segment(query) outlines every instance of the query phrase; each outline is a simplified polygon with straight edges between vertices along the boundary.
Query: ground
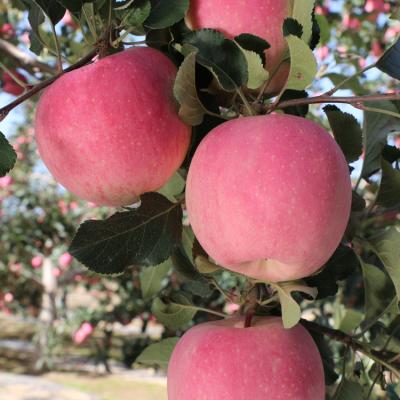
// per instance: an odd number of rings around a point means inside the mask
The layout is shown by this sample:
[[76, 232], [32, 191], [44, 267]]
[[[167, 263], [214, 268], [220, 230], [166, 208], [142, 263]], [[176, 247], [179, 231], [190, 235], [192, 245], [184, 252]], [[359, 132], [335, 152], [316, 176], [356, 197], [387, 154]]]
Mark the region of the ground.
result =
[[126, 400], [136, 399], [145, 400], [167, 400], [165, 378], [142, 377], [136, 373], [131, 374], [129, 373], [116, 374], [109, 376], [80, 375], [72, 373], [52, 373], [37, 377], [4, 373], [0, 373], [0, 399], [25, 400]]

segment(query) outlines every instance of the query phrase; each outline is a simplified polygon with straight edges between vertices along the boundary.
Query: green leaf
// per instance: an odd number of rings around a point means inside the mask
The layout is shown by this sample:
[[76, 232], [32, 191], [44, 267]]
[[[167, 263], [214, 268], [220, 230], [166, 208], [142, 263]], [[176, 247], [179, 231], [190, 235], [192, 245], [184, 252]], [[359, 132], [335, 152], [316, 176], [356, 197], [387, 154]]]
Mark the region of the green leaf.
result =
[[84, 1], [82, 0], [57, 0], [63, 7], [73, 13], [80, 13], [82, 7], [84, 3]]
[[339, 329], [343, 332], [350, 334], [354, 333], [355, 330], [359, 327], [361, 322], [363, 321], [364, 317], [363, 313], [353, 309], [345, 309], [344, 311], [345, 313], [343, 317], [340, 322]]
[[376, 62], [376, 67], [390, 76], [395, 79], [400, 80], [400, 38], [398, 38], [394, 44], [388, 49], [385, 52], [380, 59]]
[[271, 47], [269, 43], [264, 39], [254, 35], [248, 33], [244, 33], [239, 35], [234, 38], [234, 41], [239, 44], [240, 47], [246, 50], [255, 52], [261, 57], [263, 65], [265, 65], [266, 61], [265, 51]]
[[286, 38], [286, 36], [293, 35], [301, 39], [303, 34], [303, 28], [301, 24], [296, 20], [292, 18], [287, 18], [284, 20], [283, 27], [283, 34]]
[[182, 229], [182, 210], [180, 204], [174, 204], [158, 193], [147, 193], [142, 196], [140, 207], [131, 211], [119, 212], [105, 220], [90, 220], [83, 223], [80, 227], [72, 242], [69, 251], [74, 257], [94, 272], [105, 274], [111, 274], [122, 273], [128, 266], [135, 265], [152, 266], [164, 262], [171, 254], [181, 239]]
[[180, 275], [185, 279], [191, 281], [200, 281], [205, 279], [194, 266], [191, 261], [186, 254], [182, 246], [178, 246], [175, 250], [171, 257], [174, 267], [174, 268], [178, 273]]
[[338, 378], [338, 374], [335, 371], [335, 365], [333, 353], [330, 347], [328, 342], [323, 335], [314, 331], [309, 331], [315, 342], [317, 346], [320, 353], [323, 364], [324, 370], [325, 380], [325, 384], [329, 386], [335, 383]]
[[396, 295], [395, 289], [388, 275], [376, 266], [366, 263], [361, 263], [364, 282], [364, 292], [365, 304], [364, 308], [365, 312], [365, 317], [362, 326], [368, 326], [370, 322], [374, 320], [381, 315], [386, 310], [393, 300]]
[[180, 118], [186, 123], [193, 126], [199, 125], [202, 123], [204, 115], [207, 111], [204, 107], [197, 94], [196, 83], [196, 53], [195, 51], [186, 56], [178, 71], [174, 86], [174, 94], [180, 105], [179, 114]]
[[397, 161], [400, 161], [400, 148], [398, 148], [394, 146], [389, 145], [385, 145], [382, 151], [382, 158], [391, 164]]
[[315, 0], [295, 0], [293, 7], [292, 18], [296, 20], [300, 23], [303, 28], [302, 40], [307, 44], [310, 42], [312, 35], [312, 27], [313, 25], [312, 16], [315, 5]]
[[158, 190], [158, 192], [166, 197], [171, 201], [175, 201], [176, 200], [176, 196], [182, 193], [185, 187], [186, 182], [179, 172], [176, 172], [164, 185], [161, 189]]
[[[282, 111], [286, 114], [304, 117], [308, 114], [309, 109], [309, 105], [307, 104], [303, 104], [305, 105], [301, 105], [289, 107], [285, 107]], [[303, 99], [308, 98], [308, 94], [307, 92], [303, 90], [303, 91], [292, 90], [288, 89], [290, 90], [285, 90], [281, 97], [281, 102], [288, 100], [299, 99]]]
[[322, 45], [327, 44], [329, 41], [331, 34], [329, 22], [325, 16], [317, 14], [315, 14], [315, 18], [318, 25], [320, 29], [320, 41]]
[[312, 288], [300, 282], [286, 282], [284, 283], [277, 283], [271, 284], [274, 289], [278, 292], [279, 298], [281, 304], [282, 312], [282, 318], [285, 329], [289, 329], [293, 327], [300, 321], [301, 317], [301, 310], [299, 305], [296, 301], [292, 296], [292, 292], [300, 292], [305, 293], [309, 295], [315, 299], [318, 293], [316, 288]]
[[152, 29], [161, 29], [169, 27], [173, 25], [182, 19], [183, 19], [189, 7], [189, 0], [151, 0], [151, 11], [149, 16], [145, 22], [145, 26]]
[[36, 3], [31, 0], [23, 0], [23, 3], [27, 6], [28, 10], [28, 21], [32, 29], [29, 36], [30, 40], [30, 50], [35, 54], [39, 55], [43, 48], [42, 41], [41, 43], [39, 28], [41, 24], [45, 21], [45, 16], [43, 10]]
[[195, 258], [195, 264], [200, 273], [205, 274], [211, 274], [221, 270], [221, 267], [209, 261], [208, 257], [202, 256], [204, 255], [200, 255]]
[[172, 297], [170, 302], [165, 302], [159, 298], [154, 299], [151, 310], [159, 322], [171, 329], [180, 329], [186, 327], [190, 323], [197, 312], [196, 308], [191, 303], [186, 296], [180, 293], [175, 293]]
[[359, 383], [343, 378], [332, 400], [365, 400], [362, 386]]
[[352, 193], [352, 198], [351, 211], [360, 212], [364, 210], [366, 206], [366, 202], [364, 198], [359, 194], [353, 190]]
[[246, 50], [241, 48], [246, 59], [248, 68], [248, 80], [246, 86], [250, 89], [257, 89], [261, 87], [267, 80], [269, 75], [268, 71], [264, 68], [262, 60], [260, 56], [255, 52]]
[[233, 41], [226, 39], [223, 34], [215, 30], [209, 29], [202, 29], [191, 33], [185, 36], [184, 44], [184, 51], [188, 46], [198, 48], [197, 62], [210, 70], [216, 78], [223, 89], [230, 91], [234, 91], [241, 86], [247, 83], [248, 79], [248, 72], [246, 59], [242, 51], [237, 44]]
[[317, 299], [333, 296], [338, 292], [338, 281], [343, 281], [357, 270], [360, 264], [357, 256], [352, 249], [344, 245], [340, 245], [319, 273], [304, 279], [308, 286], [318, 288], [318, 294]]
[[121, 19], [121, 25], [122, 25], [136, 33], [143, 33], [143, 24], [145, 20], [149, 17], [151, 9], [151, 4], [149, 0], [141, 0], [139, 1], [135, 0], [129, 8], [118, 10], [116, 12], [117, 17]]
[[305, 42], [293, 35], [288, 35], [286, 39], [288, 43], [291, 61], [289, 77], [286, 85], [286, 89], [303, 90], [307, 88], [313, 81], [317, 72], [317, 63], [312, 51]]
[[350, 163], [358, 160], [362, 153], [362, 129], [356, 118], [351, 114], [343, 112], [337, 107], [333, 105], [329, 105], [323, 108], [327, 116], [335, 138], [343, 152], [348, 162]]
[[[362, 95], [367, 93], [366, 89], [362, 86], [357, 76], [355, 76], [340, 87], [343, 89], [347, 89], [353, 91], [353, 93], [358, 95]], [[347, 76], [341, 74], [335, 73], [330, 73], [322, 76], [323, 78], [327, 78], [330, 79], [334, 86], [338, 85], [342, 82], [347, 79]]]
[[[364, 120], [363, 133], [365, 152], [365, 157], [362, 170], [362, 175], [365, 179], [381, 168], [381, 154], [382, 150], [386, 144], [388, 135], [394, 131], [400, 131], [400, 118], [391, 117], [385, 114], [367, 111], [364, 114]], [[388, 101], [381, 101], [379, 102], [369, 102], [368, 107], [387, 110], [398, 114], [399, 110], [396, 102]]]
[[172, 263], [170, 259], [161, 264], [156, 266], [151, 266], [142, 270], [139, 276], [141, 289], [143, 300], [147, 301], [160, 292], [164, 285], [164, 280], [167, 276], [172, 267]]
[[17, 155], [14, 149], [10, 144], [4, 135], [0, 131], [0, 177], [4, 176], [14, 167], [17, 157]]
[[389, 208], [394, 207], [400, 205], [400, 171], [394, 168], [386, 161], [382, 159], [382, 175], [379, 192], [376, 201], [378, 205]]
[[61, 5], [59, 1], [55, 0], [31, 0], [38, 5], [49, 18], [54, 25], [56, 25], [63, 17], [66, 11], [63, 5]]
[[169, 361], [172, 355], [174, 349], [178, 342], [180, 338], [176, 337], [164, 339], [157, 343], [151, 345], [144, 349], [142, 353], [136, 358], [135, 362], [151, 367], [158, 366], [167, 371]]
[[400, 228], [396, 227], [392, 227], [376, 238], [369, 240], [373, 250], [382, 262], [394, 285], [396, 291], [397, 299], [400, 299]]

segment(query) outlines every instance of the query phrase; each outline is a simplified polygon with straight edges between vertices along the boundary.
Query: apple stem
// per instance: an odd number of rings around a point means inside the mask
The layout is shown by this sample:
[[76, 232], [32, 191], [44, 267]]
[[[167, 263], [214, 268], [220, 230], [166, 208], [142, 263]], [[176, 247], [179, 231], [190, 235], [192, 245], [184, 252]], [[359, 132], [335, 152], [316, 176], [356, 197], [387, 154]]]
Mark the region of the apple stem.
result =
[[254, 310], [249, 310], [246, 314], [245, 319], [244, 328], [250, 328], [251, 326], [252, 321], [254, 314]]

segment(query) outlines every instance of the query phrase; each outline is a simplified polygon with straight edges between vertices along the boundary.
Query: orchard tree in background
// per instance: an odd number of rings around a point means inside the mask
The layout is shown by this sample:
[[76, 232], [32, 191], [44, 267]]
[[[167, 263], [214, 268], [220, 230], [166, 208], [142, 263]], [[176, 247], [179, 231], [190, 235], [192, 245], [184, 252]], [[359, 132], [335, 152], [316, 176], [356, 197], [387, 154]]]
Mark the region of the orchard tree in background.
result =
[[[348, 399], [398, 399], [400, 395], [400, 324], [398, 304], [400, 292], [400, 174], [399, 169], [400, 81], [400, 11], [397, 1], [252, 0], [245, 3], [203, 0], [65, 1], [16, 0], [4, 2], [0, 42], [3, 90], [18, 97], [0, 110], [1, 119], [26, 100], [35, 111], [35, 137], [41, 158], [55, 178], [76, 196], [109, 207], [81, 224], [72, 240], [72, 230], [86, 213], [66, 213], [60, 226], [48, 214], [55, 205], [38, 190], [29, 205], [50, 228], [41, 232], [42, 245], [34, 241], [38, 217], [28, 219], [33, 228], [20, 234], [26, 246], [14, 247], [13, 224], [22, 208], [12, 197], [9, 174], [18, 156], [3, 134], [0, 138], [0, 170], [4, 194], [0, 253], [5, 254], [3, 278], [13, 284], [13, 268], [25, 256], [36, 269], [50, 257], [47, 242], [69, 247], [69, 254], [90, 271], [104, 275], [100, 289], [107, 293], [107, 282], [116, 281], [121, 304], [110, 312], [110, 321], [129, 310], [127, 321], [147, 308], [166, 328], [165, 339], [145, 349], [136, 361], [145, 365], [168, 366], [168, 393], [170, 400], [195, 399], [251, 398]], [[132, 281], [132, 276], [139, 277], [140, 290], [120, 291]], [[93, 326], [87, 320], [78, 332], [77, 339], [91, 333]], [[20, 182], [23, 201], [31, 182], [26, 174]], [[32, 170], [29, 160], [19, 159], [15, 171], [25, 165]], [[218, 318], [227, 319], [191, 327], [193, 323]], [[174, 336], [190, 328], [181, 340]], [[234, 318], [223, 313], [236, 309]], [[28, 15], [29, 30], [22, 20]], [[41, 91], [39, 104], [33, 103]]]

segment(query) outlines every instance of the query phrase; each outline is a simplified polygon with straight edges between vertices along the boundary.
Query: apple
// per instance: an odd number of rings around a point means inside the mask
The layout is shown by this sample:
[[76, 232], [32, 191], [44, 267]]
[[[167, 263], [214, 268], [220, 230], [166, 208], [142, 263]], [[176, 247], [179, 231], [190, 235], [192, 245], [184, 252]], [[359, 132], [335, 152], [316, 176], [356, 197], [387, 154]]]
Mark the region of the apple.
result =
[[[19, 85], [13, 78], [10, 74], [4, 71], [1, 78], [2, 82], [2, 89], [5, 93], [6, 92], [15, 96], [18, 96], [22, 94], [25, 90], [25, 88]], [[12, 74], [19, 80], [24, 83], [28, 83], [26, 77], [17, 71], [13, 69]]]
[[9, 23], [4, 23], [0, 28], [0, 37], [6, 39], [10, 39], [15, 36], [15, 31], [13, 25]]
[[287, 49], [286, 42], [283, 35], [282, 28], [284, 20], [292, 15], [293, 5], [293, 0], [253, 0], [243, 1], [221, 0], [191, 0], [189, 9], [186, 18], [187, 25], [192, 29], [212, 28], [221, 31], [230, 39], [243, 33], [248, 33], [259, 36], [267, 41], [271, 46], [266, 52], [267, 68], [270, 74], [274, 74], [274, 78], [270, 83], [267, 89], [269, 93], [279, 92], [285, 83], [289, 72], [289, 64], [287, 63], [280, 65]]
[[35, 131], [39, 152], [44, 162], [57, 181], [77, 196], [100, 205], [120, 206], [134, 204], [142, 193], [160, 189], [179, 167], [185, 156], [190, 142], [191, 129], [179, 119], [173, 93], [173, 86], [177, 69], [170, 60], [160, 52], [152, 48], [136, 47], [99, 60], [82, 68], [67, 73], [57, 80], [42, 94], [36, 112]]
[[213, 129], [201, 142], [194, 155], [188, 173], [186, 192], [186, 203], [189, 221], [197, 238], [204, 249], [217, 263], [226, 268], [254, 278], [274, 282], [299, 279], [315, 273], [329, 258], [337, 247], [344, 233], [350, 214], [352, 192], [348, 166], [338, 145], [327, 131], [314, 122], [300, 117], [277, 114], [263, 116], [245, 117], [226, 122]]
[[70, 266], [73, 260], [73, 258], [68, 252], [64, 253], [58, 258], [58, 265], [62, 268], [64, 269]]
[[85, 342], [92, 334], [94, 330], [94, 326], [91, 323], [84, 321], [78, 329], [73, 335], [73, 340], [75, 344], [79, 345]]
[[302, 324], [285, 331], [279, 317], [255, 317], [252, 327], [244, 328], [244, 318], [230, 318], [214, 322], [203, 323], [192, 328], [186, 332], [175, 347], [168, 366], [168, 400], [241, 400], [245, 399], [260, 400], [325, 400], [324, 372], [320, 354], [312, 338]]
[[43, 263], [43, 258], [40, 256], [34, 256], [31, 260], [31, 266], [35, 269], [37, 269], [41, 267]]

